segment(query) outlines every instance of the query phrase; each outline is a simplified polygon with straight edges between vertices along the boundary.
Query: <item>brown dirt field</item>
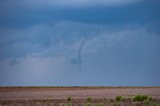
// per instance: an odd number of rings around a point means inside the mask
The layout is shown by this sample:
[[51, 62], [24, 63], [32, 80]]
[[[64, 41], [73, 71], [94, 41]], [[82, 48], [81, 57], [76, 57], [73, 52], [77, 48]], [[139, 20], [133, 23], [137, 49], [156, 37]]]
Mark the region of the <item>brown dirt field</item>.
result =
[[129, 97], [137, 95], [147, 95], [155, 98], [160, 99], [160, 87], [0, 87], [0, 100], [23, 100], [42, 99], [65, 99], [69, 96], [70, 96], [75, 99], [84, 99], [88, 97], [89, 96], [91, 96], [96, 99], [101, 98], [114, 98], [118, 95], [120, 95], [124, 97]]

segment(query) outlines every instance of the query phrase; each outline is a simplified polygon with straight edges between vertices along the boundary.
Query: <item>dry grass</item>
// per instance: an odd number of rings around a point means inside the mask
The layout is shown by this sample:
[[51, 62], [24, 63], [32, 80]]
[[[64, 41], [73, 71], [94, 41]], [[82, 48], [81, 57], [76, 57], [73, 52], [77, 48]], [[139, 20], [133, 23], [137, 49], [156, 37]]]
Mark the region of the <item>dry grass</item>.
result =
[[[145, 102], [147, 101], [139, 102], [135, 102], [131, 99], [130, 98], [123, 100], [119, 102], [115, 101], [117, 100], [111, 99], [106, 99], [103, 98], [99, 99], [93, 99], [93, 101], [88, 103], [86, 99], [74, 99], [69, 103], [72, 104], [74, 106], [85, 106], [87, 104], [91, 104], [91, 106], [97, 106], [101, 104], [104, 104], [106, 106], [160, 106], [160, 100], [157, 100], [155, 99], [151, 101]], [[69, 104], [67, 101], [67, 99], [49, 99], [43, 100], [45, 99], [40, 99], [34, 100], [34, 99], [32, 100], [2, 100], [0, 101], [0, 105], [5, 106], [36, 106], [34, 105], [39, 106], [65, 106]]]
[[[87, 98], [87, 97], [91, 97], [93, 101], [90, 101], [92, 106], [101, 106], [101, 104], [105, 105], [106, 106], [160, 106], [160, 87], [0, 87], [0, 105], [3, 106], [72, 106], [82, 106], [88, 103]], [[133, 101], [133, 97], [136, 95], [140, 95], [148, 95], [150, 96], [154, 99], [150, 101]], [[115, 99], [117, 95], [119, 95], [123, 97], [121, 101], [116, 101], [116, 99]], [[70, 102], [68, 102], [67, 97], [71, 97], [72, 98]]]

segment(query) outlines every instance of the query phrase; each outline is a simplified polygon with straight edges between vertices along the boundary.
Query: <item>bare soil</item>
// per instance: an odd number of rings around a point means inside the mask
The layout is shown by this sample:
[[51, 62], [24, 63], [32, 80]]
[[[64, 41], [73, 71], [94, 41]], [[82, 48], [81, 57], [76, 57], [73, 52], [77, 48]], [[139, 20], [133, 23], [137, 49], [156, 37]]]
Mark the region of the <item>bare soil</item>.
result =
[[91, 96], [92, 98], [93, 96], [94, 101], [102, 101], [102, 102], [107, 99], [109, 100], [107, 101], [114, 99], [117, 95], [121, 95], [123, 97], [130, 98], [136, 95], [147, 95], [151, 97], [156, 98], [158, 101], [160, 98], [160, 87], [0, 87], [0, 102], [9, 101], [17, 101], [22, 102], [34, 100], [34, 101], [38, 100], [51, 101], [53, 100], [60, 103], [66, 102], [66, 98], [70, 96], [71, 97], [74, 99], [73, 102], [79, 101], [80, 102], [85, 101], [87, 97]]
[[113, 98], [119, 95], [127, 97], [138, 95], [148, 95], [153, 97], [160, 98], [160, 87], [0, 87], [0, 100], [9, 99], [47, 99], [64, 99], [70, 96], [73, 98], [83, 98], [83, 99], [89, 96], [91, 96], [94, 98]]

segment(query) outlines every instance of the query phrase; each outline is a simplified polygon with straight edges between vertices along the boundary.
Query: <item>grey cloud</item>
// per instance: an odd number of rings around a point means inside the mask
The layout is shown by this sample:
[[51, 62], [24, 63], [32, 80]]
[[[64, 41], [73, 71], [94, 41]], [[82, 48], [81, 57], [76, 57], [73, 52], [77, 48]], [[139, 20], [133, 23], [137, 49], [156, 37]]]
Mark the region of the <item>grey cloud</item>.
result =
[[[148, 75], [155, 76], [159, 80], [155, 75], [158, 75], [159, 71], [158, 71], [160, 64], [159, 58], [160, 50], [158, 49], [160, 46], [159, 40], [160, 36], [146, 30], [144, 26], [135, 27], [131, 27], [123, 26], [121, 28], [115, 29], [117, 27], [113, 27], [113, 30], [106, 30], [112, 26], [98, 25], [93, 27], [93, 25], [83, 24], [71, 22], [63, 22], [51, 26], [49, 25], [41, 25], [33, 27], [32, 28], [20, 31], [15, 31], [11, 37], [6, 37], [6, 44], [1, 40], [1, 55], [3, 58], [2, 53], [16, 53], [17, 56], [21, 54], [21, 56], [15, 59], [10, 57], [4, 59], [0, 61], [0, 66], [1, 70], [0, 74], [4, 76], [0, 78], [0, 84], [7, 82], [13, 84], [12, 82], [19, 82], [20, 85], [24, 82], [35, 85], [40, 79], [44, 79], [44, 81], [54, 84], [72, 82], [73, 78], [76, 81], [70, 84], [76, 83], [77, 78], [81, 79], [82, 75], [81, 75], [79, 70], [82, 70], [84, 74], [83, 73], [84, 81], [88, 76], [92, 76], [102, 79], [100, 78], [106, 77], [111, 80], [110, 76], [114, 76], [118, 73], [123, 73], [124, 69], [126, 74], [119, 74], [118, 79], [120, 76], [123, 80], [130, 75], [131, 72], [140, 79], [140, 77], [135, 73], [149, 73], [149, 74], [144, 77], [149, 77]], [[50, 44], [47, 46], [40, 41], [45, 39], [48, 43], [50, 40]], [[4, 50], [3, 46], [8, 47], [8, 50]], [[133, 76], [129, 76], [134, 80], [137, 81]], [[80, 30], [78, 30], [80, 27], [85, 27]], [[99, 31], [95, 30], [93, 29], [99, 29]], [[9, 55], [14, 57], [13, 54]], [[21, 53], [23, 51], [26, 53]], [[46, 34], [44, 33], [49, 32]]]
[[[77, 23], [71, 22], [62, 22], [58, 23], [50, 25], [40, 25], [34, 26], [28, 29], [14, 30], [12, 31], [8, 30], [0, 32], [3, 34], [0, 37], [0, 51], [2, 51], [0, 55], [0, 59], [10, 58], [15, 57], [25, 57], [26, 55], [36, 53], [43, 52], [44, 49], [46, 49], [54, 47], [58, 44], [62, 44], [65, 43], [69, 45], [71, 45], [73, 44], [75, 39], [79, 39], [84, 38], [82, 37], [88, 38], [92, 36], [98, 32], [96, 30], [93, 32], [92, 33], [92, 29], [97, 29], [97, 27], [103, 27], [101, 26], [95, 26], [84, 24]], [[52, 52], [53, 51], [61, 51], [61, 48], [53, 48]], [[53, 53], [47, 52], [49, 53], [45, 55], [51, 55]]]

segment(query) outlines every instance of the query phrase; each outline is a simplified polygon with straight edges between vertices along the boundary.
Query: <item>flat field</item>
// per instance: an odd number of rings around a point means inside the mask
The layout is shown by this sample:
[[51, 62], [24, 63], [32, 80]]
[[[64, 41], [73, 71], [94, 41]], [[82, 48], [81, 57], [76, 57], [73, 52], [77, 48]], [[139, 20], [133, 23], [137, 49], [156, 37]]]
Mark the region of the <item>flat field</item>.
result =
[[[100, 105], [100, 104], [105, 106], [112, 105], [119, 105], [124, 106], [124, 105], [128, 106], [137, 105], [145, 105], [143, 106], [150, 105], [155, 105], [159, 106], [160, 102], [160, 87], [0, 87], [0, 105], [5, 106], [11, 106], [9, 105], [15, 106], [20, 105], [35, 106], [33, 105], [42, 106], [46, 105], [53, 106], [59, 106], [59, 105], [63, 106], [67, 105], [67, 106], [71, 105], [78, 106], [88, 105], [90, 104], [94, 106]], [[149, 99], [149, 97], [153, 99], [152, 100], [140, 101], [134, 101], [133, 98], [137, 95], [146, 95]], [[116, 101], [116, 96], [122, 96], [122, 100], [120, 101]], [[69, 97], [71, 97], [71, 101], [66, 100]], [[91, 99], [88, 104], [88, 96]]]

